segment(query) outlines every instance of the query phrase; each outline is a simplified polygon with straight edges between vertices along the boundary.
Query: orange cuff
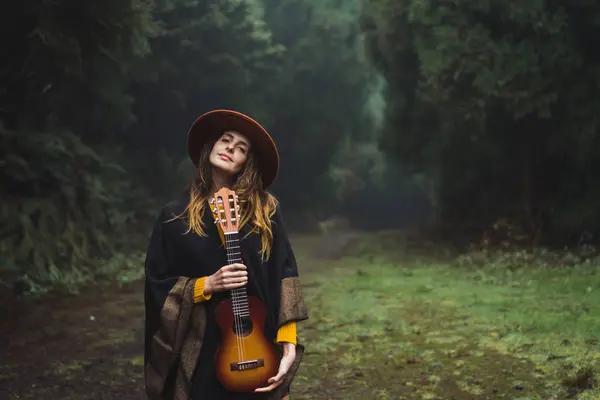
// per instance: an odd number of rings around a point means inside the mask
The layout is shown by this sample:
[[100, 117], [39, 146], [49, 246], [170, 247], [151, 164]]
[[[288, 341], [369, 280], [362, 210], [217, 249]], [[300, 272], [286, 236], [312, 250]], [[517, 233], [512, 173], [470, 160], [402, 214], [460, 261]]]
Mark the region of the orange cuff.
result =
[[290, 322], [280, 327], [277, 333], [277, 337], [276, 341], [277, 343], [286, 342], [296, 344], [297, 340], [297, 331], [296, 322]]
[[194, 303], [200, 303], [208, 300], [211, 298], [211, 294], [206, 294], [204, 293], [204, 289], [206, 277], [197, 278], [194, 286]]

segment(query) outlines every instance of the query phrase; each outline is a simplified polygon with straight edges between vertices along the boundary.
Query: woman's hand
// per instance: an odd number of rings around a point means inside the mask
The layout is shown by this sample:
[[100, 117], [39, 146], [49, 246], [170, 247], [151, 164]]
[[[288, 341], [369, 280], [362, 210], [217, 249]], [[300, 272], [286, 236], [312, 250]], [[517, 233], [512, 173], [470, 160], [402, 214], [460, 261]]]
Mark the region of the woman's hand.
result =
[[286, 374], [293, 363], [296, 357], [296, 347], [294, 343], [283, 342], [283, 356], [280, 363], [279, 370], [276, 376], [269, 378], [268, 382], [271, 383], [269, 386], [255, 389], [255, 392], [267, 392], [273, 390], [282, 384]]
[[205, 280], [204, 293], [208, 294], [225, 291], [242, 287], [247, 284], [248, 280], [246, 266], [242, 264], [232, 264], [220, 268], [215, 274], [208, 276]]

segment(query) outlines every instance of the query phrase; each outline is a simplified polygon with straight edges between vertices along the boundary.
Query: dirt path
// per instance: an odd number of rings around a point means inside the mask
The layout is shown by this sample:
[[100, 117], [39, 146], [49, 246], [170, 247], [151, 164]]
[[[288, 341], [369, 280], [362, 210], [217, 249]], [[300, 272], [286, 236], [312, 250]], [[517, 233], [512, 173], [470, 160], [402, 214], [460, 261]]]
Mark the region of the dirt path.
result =
[[[53, 398], [82, 400], [91, 399], [143, 399], [142, 358], [143, 284], [138, 282], [118, 287], [105, 285], [87, 290], [84, 295], [62, 298], [48, 299], [38, 304], [6, 304], [1, 308], [5, 314], [0, 325], [0, 399], [49, 399]], [[333, 242], [327, 247], [319, 246], [319, 238], [304, 237], [299, 239], [300, 253], [313, 254], [318, 253], [324, 256], [336, 256], [345, 243], [344, 239]], [[317, 267], [317, 263], [303, 260], [307, 273]]]
[[83, 296], [48, 301], [29, 309], [10, 325], [12, 333], [7, 339], [3, 337], [2, 343], [8, 343], [7, 347], [2, 349], [0, 354], [4, 354], [0, 368], [0, 399], [143, 399], [143, 385], [141, 364], [143, 309], [143, 285], [137, 283], [120, 289], [104, 287], [89, 291]]
[[[350, 300], [340, 297], [340, 305], [331, 294], [335, 290], [330, 278], [338, 275], [351, 276], [363, 273], [360, 264], [344, 265], [336, 260], [353, 235], [333, 243], [323, 243], [319, 237], [294, 238], [306, 290], [311, 319], [301, 326], [299, 334], [309, 350], [294, 389], [294, 399], [551, 399], [546, 391], [546, 377], [531, 362], [482, 347], [476, 337], [490, 335], [486, 326], [478, 330], [476, 319], [421, 301], [397, 301], [392, 287], [380, 292], [368, 287], [350, 287], [371, 308], [344, 313]], [[3, 321], [0, 375], [0, 399], [121, 399], [143, 399], [142, 352], [143, 287], [139, 282], [119, 288], [106, 286], [86, 291], [85, 295], [47, 301], [27, 308], [15, 319]], [[334, 265], [340, 272], [329, 272], [328, 284], [323, 284], [321, 273]], [[467, 334], [460, 329], [470, 326]]]

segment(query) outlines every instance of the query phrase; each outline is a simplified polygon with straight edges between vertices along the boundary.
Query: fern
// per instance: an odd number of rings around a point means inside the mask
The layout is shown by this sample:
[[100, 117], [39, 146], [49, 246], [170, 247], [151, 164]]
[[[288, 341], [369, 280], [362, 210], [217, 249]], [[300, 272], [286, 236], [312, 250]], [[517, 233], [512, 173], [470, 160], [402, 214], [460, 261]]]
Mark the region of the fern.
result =
[[36, 132], [15, 132], [0, 127], [0, 195], [2, 199], [0, 206], [0, 217], [4, 223], [0, 228], [0, 280], [8, 281], [21, 280], [29, 291], [42, 292], [48, 287], [71, 286], [76, 287], [97, 275], [103, 262], [119, 252], [128, 252], [141, 248], [146, 237], [146, 230], [136, 233], [136, 227], [148, 217], [144, 212], [134, 211], [137, 205], [149, 205], [146, 193], [131, 181], [126, 171], [114, 160], [106, 158], [85, 144], [74, 134], [67, 132], [40, 133]]

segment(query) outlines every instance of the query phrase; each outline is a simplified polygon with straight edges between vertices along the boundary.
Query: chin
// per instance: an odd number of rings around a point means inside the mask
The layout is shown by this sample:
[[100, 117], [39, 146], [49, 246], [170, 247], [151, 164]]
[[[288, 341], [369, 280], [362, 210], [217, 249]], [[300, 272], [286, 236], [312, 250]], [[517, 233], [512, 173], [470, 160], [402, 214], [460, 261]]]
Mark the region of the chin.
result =
[[231, 162], [228, 162], [221, 159], [217, 155], [216, 159], [212, 159], [210, 160], [213, 167], [218, 169], [230, 175], [234, 175], [235, 173]]
[[213, 167], [221, 169], [221, 170], [228, 169], [228, 165], [229, 163], [221, 159], [220, 157], [216, 156], [210, 158], [210, 162]]

